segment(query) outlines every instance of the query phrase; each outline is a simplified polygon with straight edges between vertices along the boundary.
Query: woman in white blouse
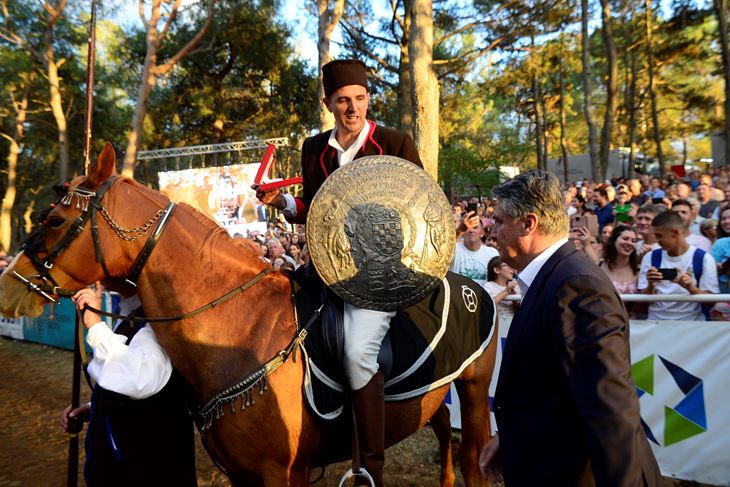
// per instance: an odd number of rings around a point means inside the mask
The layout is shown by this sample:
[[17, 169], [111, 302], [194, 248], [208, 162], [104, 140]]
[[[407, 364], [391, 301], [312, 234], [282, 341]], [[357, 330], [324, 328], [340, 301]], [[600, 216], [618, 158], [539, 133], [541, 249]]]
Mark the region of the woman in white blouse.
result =
[[517, 281], [515, 278], [515, 270], [511, 268], [508, 264], [502, 262], [499, 257], [495, 257], [490, 260], [488, 266], [487, 281], [484, 285], [485, 290], [490, 294], [498, 308], [500, 321], [507, 317], [512, 317], [516, 306], [516, 302], [505, 301], [505, 298], [510, 295], [519, 293]]

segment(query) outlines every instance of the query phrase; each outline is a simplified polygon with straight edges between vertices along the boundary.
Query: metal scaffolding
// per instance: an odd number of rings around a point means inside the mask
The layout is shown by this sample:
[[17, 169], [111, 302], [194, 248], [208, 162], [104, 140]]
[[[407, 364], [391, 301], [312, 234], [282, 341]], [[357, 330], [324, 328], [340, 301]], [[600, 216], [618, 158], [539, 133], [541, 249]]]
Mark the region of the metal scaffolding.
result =
[[286, 147], [290, 144], [288, 138], [285, 137], [275, 138], [224, 143], [216, 144], [212, 144], [143, 151], [138, 152], [137, 157], [138, 161], [181, 157], [216, 153], [231, 152], [260, 149], [264, 149], [270, 144], [279, 147]]

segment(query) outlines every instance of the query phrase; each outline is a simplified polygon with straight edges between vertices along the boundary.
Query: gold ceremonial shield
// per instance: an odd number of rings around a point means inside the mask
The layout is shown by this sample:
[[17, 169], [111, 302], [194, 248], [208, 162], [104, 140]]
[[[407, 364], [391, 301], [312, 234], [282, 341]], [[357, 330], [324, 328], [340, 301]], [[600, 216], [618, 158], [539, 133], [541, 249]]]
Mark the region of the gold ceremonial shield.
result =
[[321, 278], [345, 301], [363, 308], [386, 311], [402, 309], [421, 300], [436, 288], [447, 272], [452, 259], [455, 243], [455, 233], [448, 201], [436, 182], [422, 169], [406, 160], [391, 156], [370, 156], [358, 159], [334, 171], [321, 187], [311, 203], [307, 219], [307, 242], [312, 262]]

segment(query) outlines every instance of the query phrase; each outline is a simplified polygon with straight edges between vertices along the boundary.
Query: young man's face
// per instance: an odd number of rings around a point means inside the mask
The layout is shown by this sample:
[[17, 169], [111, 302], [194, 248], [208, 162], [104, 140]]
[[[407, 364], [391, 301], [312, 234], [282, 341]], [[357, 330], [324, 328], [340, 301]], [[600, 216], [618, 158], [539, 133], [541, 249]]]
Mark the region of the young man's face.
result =
[[353, 136], [357, 136], [363, 128], [366, 121], [367, 111], [370, 97], [366, 87], [359, 85], [350, 85], [339, 88], [328, 98], [324, 98], [323, 102], [327, 107], [329, 111], [333, 114], [337, 130], [347, 135]]
[[653, 227], [653, 231], [657, 241], [661, 248], [665, 250], [670, 250], [676, 248], [679, 238], [679, 230], [675, 228], [667, 228]]

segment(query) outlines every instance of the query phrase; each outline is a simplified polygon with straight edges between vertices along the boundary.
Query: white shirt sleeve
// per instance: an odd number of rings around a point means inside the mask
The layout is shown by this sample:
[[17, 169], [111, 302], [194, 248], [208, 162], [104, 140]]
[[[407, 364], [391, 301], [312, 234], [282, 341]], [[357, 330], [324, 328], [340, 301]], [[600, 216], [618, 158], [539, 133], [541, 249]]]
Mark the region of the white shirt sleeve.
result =
[[172, 365], [169, 358], [158, 342], [152, 329], [147, 324], [136, 333], [127, 346], [125, 336], [113, 333], [103, 321], [90, 328], [87, 337], [87, 342], [94, 352], [94, 357], [88, 368], [89, 375], [103, 388], [135, 399], [143, 399], [158, 393], [169, 381], [172, 371]]
[[283, 195], [285, 199], [286, 203], [286, 207], [283, 211], [285, 215], [291, 218], [296, 217], [297, 213], [297, 208], [296, 204], [295, 199], [291, 194], [285, 193]]
[[648, 281], [646, 276], [649, 268], [651, 265], [651, 257], [652, 251], [650, 251], [644, 255], [641, 262], [637, 286], [637, 290], [642, 290], [648, 287]]
[[717, 272], [717, 265], [713, 257], [709, 253], [705, 253], [703, 260], [703, 266], [702, 275], [698, 284], [698, 288], [701, 290], [710, 292], [715, 294], [719, 294], [719, 288]]

